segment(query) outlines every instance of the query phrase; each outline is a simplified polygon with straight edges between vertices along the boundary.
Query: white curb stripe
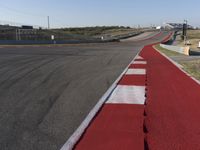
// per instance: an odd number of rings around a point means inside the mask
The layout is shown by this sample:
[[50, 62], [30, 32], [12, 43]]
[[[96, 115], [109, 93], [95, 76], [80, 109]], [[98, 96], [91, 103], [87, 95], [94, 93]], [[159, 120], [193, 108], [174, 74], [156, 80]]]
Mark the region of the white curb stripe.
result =
[[134, 61], [133, 64], [147, 64], [147, 61]]
[[128, 69], [128, 72], [127, 70], [126, 75], [146, 75], [146, 69]]
[[136, 59], [145, 59], [143, 57], [139, 56], [137, 56]]
[[118, 85], [106, 103], [119, 104], [139, 104], [144, 105], [145, 101], [145, 86], [126, 86]]

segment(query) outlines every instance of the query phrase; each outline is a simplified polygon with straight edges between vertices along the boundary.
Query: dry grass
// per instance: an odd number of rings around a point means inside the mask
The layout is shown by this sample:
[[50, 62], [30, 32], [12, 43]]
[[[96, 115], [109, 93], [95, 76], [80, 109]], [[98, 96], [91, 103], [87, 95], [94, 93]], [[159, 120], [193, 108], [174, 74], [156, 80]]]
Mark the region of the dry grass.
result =
[[188, 33], [188, 39], [200, 39], [200, 30], [188, 30], [187, 35]]
[[200, 60], [194, 60], [190, 61], [183, 61], [179, 62], [183, 67], [184, 70], [197, 79], [200, 80]]
[[119, 36], [120, 35], [127, 34], [135, 32], [140, 32], [138, 30], [134, 29], [121, 29], [115, 30], [117, 29], [113, 29], [106, 31], [101, 33], [101, 34], [106, 35]]
[[[200, 39], [189, 39], [189, 41], [191, 45], [187, 45], [190, 46], [190, 49], [200, 50], [198, 47], [200, 40]], [[181, 47], [186, 46], [183, 44], [185, 43], [181, 41], [178, 45], [179, 46], [183, 46]]]
[[[189, 45], [191, 49], [193, 49], [200, 50], [199, 48], [197, 48], [199, 44], [200, 40], [200, 30], [188, 30], [187, 35], [189, 36], [187, 37], [190, 42], [191, 45]], [[179, 46], [184, 46], [184, 44], [183, 40], [179, 40], [178, 43]]]

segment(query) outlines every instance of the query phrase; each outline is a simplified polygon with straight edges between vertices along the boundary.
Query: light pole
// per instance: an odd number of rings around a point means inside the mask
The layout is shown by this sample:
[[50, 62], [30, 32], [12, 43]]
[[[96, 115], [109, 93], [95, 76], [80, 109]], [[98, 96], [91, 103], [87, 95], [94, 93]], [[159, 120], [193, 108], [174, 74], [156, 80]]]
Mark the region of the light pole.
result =
[[48, 29], [50, 29], [50, 20], [48, 15], [47, 17], [48, 25]]
[[186, 46], [187, 34], [187, 28], [188, 24], [187, 26], [188, 22], [187, 20], [184, 20], [183, 29], [183, 33], [184, 43]]

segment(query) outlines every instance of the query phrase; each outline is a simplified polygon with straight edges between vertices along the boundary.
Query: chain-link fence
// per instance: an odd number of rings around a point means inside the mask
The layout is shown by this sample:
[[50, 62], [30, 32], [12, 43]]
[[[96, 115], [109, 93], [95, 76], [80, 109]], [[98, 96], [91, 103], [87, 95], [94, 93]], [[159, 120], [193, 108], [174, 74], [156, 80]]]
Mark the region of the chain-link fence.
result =
[[[96, 40], [99, 38], [93, 37], [92, 37], [81, 35], [71, 34], [67, 34], [57, 31], [50, 30], [38, 29], [30, 29], [12, 28], [0, 28], [0, 40], [14, 40], [18, 41], [23, 40], [42, 41], [57, 40], [57, 41], [74, 40]], [[52, 40], [52, 36], [54, 37]]]

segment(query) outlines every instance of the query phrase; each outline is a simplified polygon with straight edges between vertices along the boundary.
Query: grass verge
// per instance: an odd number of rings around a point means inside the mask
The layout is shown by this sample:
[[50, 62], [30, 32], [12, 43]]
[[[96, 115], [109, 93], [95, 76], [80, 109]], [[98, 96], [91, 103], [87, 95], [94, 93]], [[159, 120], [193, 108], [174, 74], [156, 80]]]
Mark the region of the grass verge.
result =
[[184, 67], [182, 68], [192, 76], [196, 78], [198, 80], [200, 80], [200, 70], [199, 72], [200, 68], [200, 59], [198, 60], [186, 61], [178, 62]]
[[[190, 48], [195, 50], [200, 51], [200, 49], [198, 47], [200, 40], [200, 30], [188, 30], [187, 33], [187, 39], [190, 43], [191, 44], [187, 46], [190, 46]], [[179, 46], [185, 46], [184, 42], [179, 35], [178, 38], [177, 37], [176, 41]]]

